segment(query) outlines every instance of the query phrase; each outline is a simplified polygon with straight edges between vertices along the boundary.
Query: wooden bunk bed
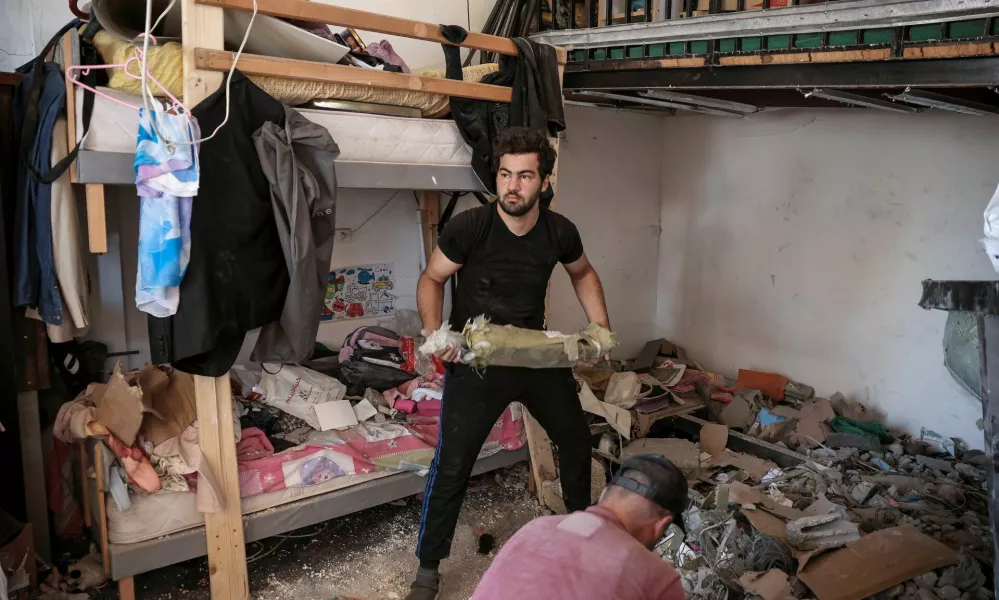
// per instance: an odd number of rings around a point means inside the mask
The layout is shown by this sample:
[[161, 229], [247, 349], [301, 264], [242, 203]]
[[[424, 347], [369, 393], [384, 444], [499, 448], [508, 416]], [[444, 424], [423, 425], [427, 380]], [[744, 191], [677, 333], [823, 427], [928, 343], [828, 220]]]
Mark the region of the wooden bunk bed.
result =
[[[122, 600], [134, 599], [134, 575], [207, 554], [212, 598], [237, 600], [249, 597], [245, 544], [417, 493], [423, 489], [424, 479], [412, 473], [377, 473], [359, 477], [351, 484], [244, 515], [240, 500], [230, 381], [228, 375], [216, 378], [195, 376], [195, 392], [201, 451], [219, 481], [223, 511], [204, 515], [204, 525], [133, 544], [114, 544], [109, 539], [103, 453], [95, 439], [82, 445], [81, 461], [85, 474], [92, 464], [97, 486], [84, 485], [85, 521], [100, 538], [105, 570], [118, 584]], [[427, 254], [433, 249], [441, 191], [481, 191], [485, 189], [468, 164], [428, 164], [405, 162], [354, 160], [342, 157], [335, 162], [340, 187], [403, 189], [419, 190], [424, 249]], [[490, 85], [248, 54], [240, 56], [237, 67], [246, 75], [268, 75], [294, 79], [360, 85], [374, 88], [421, 91], [468, 98], [505, 102], [511, 101], [511, 88]], [[224, 73], [231, 67], [235, 54], [223, 50], [223, 10], [254, 11], [254, 0], [180, 0], [182, 20], [184, 103], [192, 108], [223, 84]], [[258, 14], [350, 27], [441, 44], [446, 42], [438, 25], [299, 0], [256, 0]], [[107, 252], [104, 185], [134, 185], [133, 156], [123, 148], [91, 148], [83, 147], [71, 170], [72, 182], [85, 185], [90, 252]], [[525, 417], [535, 490], [541, 491], [541, 482], [557, 478], [551, 444], [530, 416]], [[470, 32], [462, 47], [516, 56], [517, 46], [509, 39]], [[479, 473], [518, 462], [529, 455], [525, 450], [505, 451], [479, 461], [474, 472]], [[76, 91], [67, 80], [68, 133], [71, 148], [77, 142]], [[63, 47], [65, 64], [73, 64], [75, 31], [66, 34]], [[566, 61], [565, 51], [557, 50], [560, 74]], [[557, 165], [551, 179], [553, 190], [557, 184]]]

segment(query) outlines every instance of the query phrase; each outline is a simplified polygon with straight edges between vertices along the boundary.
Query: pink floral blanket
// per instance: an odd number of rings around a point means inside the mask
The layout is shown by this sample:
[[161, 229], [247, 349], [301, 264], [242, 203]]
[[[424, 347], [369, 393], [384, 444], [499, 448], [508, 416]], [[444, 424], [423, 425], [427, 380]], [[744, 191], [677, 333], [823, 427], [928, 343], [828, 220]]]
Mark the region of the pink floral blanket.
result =
[[[291, 487], [307, 487], [344, 475], [369, 473], [381, 470], [422, 470], [428, 468], [432, 460], [439, 432], [439, 419], [413, 415], [407, 423], [391, 422], [382, 424], [364, 423], [344, 431], [314, 432], [305, 444], [276, 453], [264, 434], [257, 428], [245, 428], [237, 448], [237, 455], [241, 496], [245, 497]], [[525, 443], [523, 411], [519, 404], [513, 404], [503, 414], [491, 430], [479, 457], [486, 456], [502, 450], [520, 449]]]

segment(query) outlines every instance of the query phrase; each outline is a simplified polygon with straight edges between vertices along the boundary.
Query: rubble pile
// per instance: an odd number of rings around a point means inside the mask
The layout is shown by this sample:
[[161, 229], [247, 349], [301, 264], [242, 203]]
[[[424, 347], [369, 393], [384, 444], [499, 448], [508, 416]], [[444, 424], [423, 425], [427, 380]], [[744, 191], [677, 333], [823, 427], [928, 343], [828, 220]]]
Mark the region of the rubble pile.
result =
[[[873, 411], [840, 395], [816, 399], [812, 387], [775, 374], [741, 371], [734, 381], [708, 372], [708, 383], [697, 387], [714, 423], [702, 426], [699, 443], [678, 439], [638, 439], [621, 450], [622, 457], [645, 452], [662, 453], [684, 470], [692, 487], [691, 504], [684, 516], [686, 536], [674, 527], [657, 549], [679, 572], [689, 599], [738, 598], [844, 600], [863, 598], [917, 600], [984, 600], [993, 598], [991, 540], [988, 515], [987, 455], [925, 428], [918, 436], [887, 430]], [[770, 449], [761, 456], [780, 454], [783, 468], [768, 460], [728, 449], [726, 437], [733, 433], [749, 442]]]

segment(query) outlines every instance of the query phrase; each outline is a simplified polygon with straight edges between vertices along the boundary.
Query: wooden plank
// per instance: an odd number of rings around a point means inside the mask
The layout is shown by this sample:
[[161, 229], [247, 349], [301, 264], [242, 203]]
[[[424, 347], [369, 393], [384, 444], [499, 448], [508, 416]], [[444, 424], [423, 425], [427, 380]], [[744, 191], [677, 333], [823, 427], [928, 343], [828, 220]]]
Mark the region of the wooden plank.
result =
[[719, 64], [723, 66], [746, 66], [778, 64], [822, 63], [839, 62], [858, 62], [888, 60], [891, 58], [891, 49], [887, 48], [878, 49], [822, 52], [796, 52], [773, 54], [765, 54], [742, 56], [727, 56], [719, 58]]
[[421, 227], [423, 234], [423, 247], [425, 260], [424, 264], [428, 264], [432, 253], [436, 245], [436, 231], [439, 220], [440, 196], [440, 192], [436, 191], [425, 191], [420, 194]]
[[[453, 45], [443, 35], [439, 24], [428, 23], [359, 10], [340, 7], [318, 2], [310, 2], [303, 0], [257, 0], [258, 13], [279, 17], [297, 19], [326, 24], [332, 24], [385, 34], [445, 44]], [[518, 49], [511, 39], [469, 31], [466, 40], [458, 46], [507, 55], [518, 55]], [[195, 0], [198, 4], [247, 11], [253, 11], [253, 0]]]
[[128, 577], [120, 580], [118, 583], [119, 600], [135, 600], [135, 585], [133, 577]]
[[28, 522], [33, 524], [33, 532], [35, 551], [47, 560], [51, 560], [47, 495], [45, 486], [46, 476], [42, 445], [41, 421], [37, 391], [18, 392], [16, 403], [18, 411], [24, 491], [26, 503]]
[[221, 512], [205, 514], [210, 583], [212, 598], [220, 600], [245, 600], [249, 598], [244, 534], [240, 501], [239, 477], [236, 459], [236, 448], [232, 412], [232, 400], [229, 375], [216, 378], [195, 376], [195, 390], [199, 427], [199, 444], [208, 466], [220, 484], [220, 494], [223, 505]]
[[100, 532], [102, 564], [106, 575], [110, 576], [110, 558], [108, 534], [108, 521], [106, 499], [106, 487], [104, 479], [104, 442], [98, 441], [94, 448], [94, 463], [96, 482], [99, 520], [98, 524]]
[[[364, 86], [376, 88], [405, 90], [508, 103], [512, 101], [512, 89], [500, 86], [370, 69], [365, 69], [349, 66], [270, 57], [258, 55], [242, 54], [238, 62], [238, 69], [245, 74], [273, 76], [288, 79], [316, 81]], [[212, 71], [226, 72], [230, 69], [234, 55], [230, 52], [196, 48], [194, 52], [196, 68]]]
[[908, 47], [903, 50], [903, 57], [907, 59], [934, 59], [985, 56], [997, 54], [997, 45], [989, 42], [981, 43], [951, 44]]
[[89, 248], [92, 253], [102, 254], [107, 252], [106, 208], [103, 184], [85, 184]]
[[[66, 111], [67, 121], [68, 143], [67, 148], [71, 150], [76, 147], [76, 101], [75, 86], [67, 75], [65, 78], [66, 96]], [[73, 56], [72, 31], [65, 33], [62, 40], [64, 64], [67, 67], [74, 65]], [[70, 177], [71, 183], [77, 183], [77, 167], [75, 159], [70, 166]]]
[[532, 477], [535, 481], [535, 490], [540, 501], [543, 482], [557, 480], [557, 472], [554, 455], [550, 438], [534, 417], [527, 412], [524, 417], [525, 429], [530, 457]]
[[[543, 505], [544, 482], [554, 480], [558, 477], [555, 462], [554, 454], [550, 438], [533, 416], [528, 412], [525, 416], [525, 430], [530, 454], [531, 476], [535, 486], [534, 490]], [[549, 209], [555, 210], [558, 198], [557, 191], [559, 158], [558, 154], [560, 146], [559, 137], [550, 139], [556, 153], [556, 159], [549, 183], [554, 195]], [[556, 47], [560, 87], [563, 80], [565, 64], [567, 59], [567, 52], [564, 48]], [[549, 280], [545, 300], [545, 311], [546, 321], [550, 321], [550, 305], [551, 283]]]
[[[221, 8], [195, 5], [194, 0], [182, 0], [183, 67], [184, 71], [184, 102], [189, 108], [193, 108], [202, 100], [219, 88], [223, 81], [223, 73], [202, 70], [196, 63], [195, 54], [197, 47], [221, 50], [224, 46], [223, 12]], [[204, 136], [212, 132], [202, 132]]]
[[91, 500], [89, 491], [88, 462], [86, 446], [85, 442], [81, 440], [77, 442], [76, 446], [79, 453], [79, 458], [81, 478], [81, 485], [82, 507], [85, 527], [89, 529], [92, 525]]
[[[219, 484], [219, 494], [222, 507], [221, 512], [205, 514], [205, 518], [210, 587], [212, 600], [245, 600], [249, 598], [247, 567], [236, 454], [236, 447], [232, 416], [233, 403], [229, 378], [227, 374], [218, 378], [195, 376], [195, 396], [199, 426], [199, 442], [207, 467], [211, 470]], [[222, 84], [223, 74], [201, 70], [195, 57], [196, 48], [223, 49], [223, 11], [220, 7], [199, 5], [193, 0], [182, 0], [182, 32], [184, 44], [184, 103], [193, 108]], [[208, 136], [212, 132], [201, 132]]]

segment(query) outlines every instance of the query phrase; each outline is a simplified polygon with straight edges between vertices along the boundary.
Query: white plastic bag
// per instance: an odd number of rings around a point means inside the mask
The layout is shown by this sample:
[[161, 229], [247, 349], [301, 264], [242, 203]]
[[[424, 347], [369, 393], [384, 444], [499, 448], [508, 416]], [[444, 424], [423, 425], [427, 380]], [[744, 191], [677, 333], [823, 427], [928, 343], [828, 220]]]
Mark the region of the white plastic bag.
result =
[[318, 417], [314, 409], [314, 405], [341, 400], [346, 396], [346, 386], [337, 379], [298, 365], [268, 364], [264, 363], [260, 384], [264, 393], [263, 402], [301, 419], [314, 429], [322, 430]]

